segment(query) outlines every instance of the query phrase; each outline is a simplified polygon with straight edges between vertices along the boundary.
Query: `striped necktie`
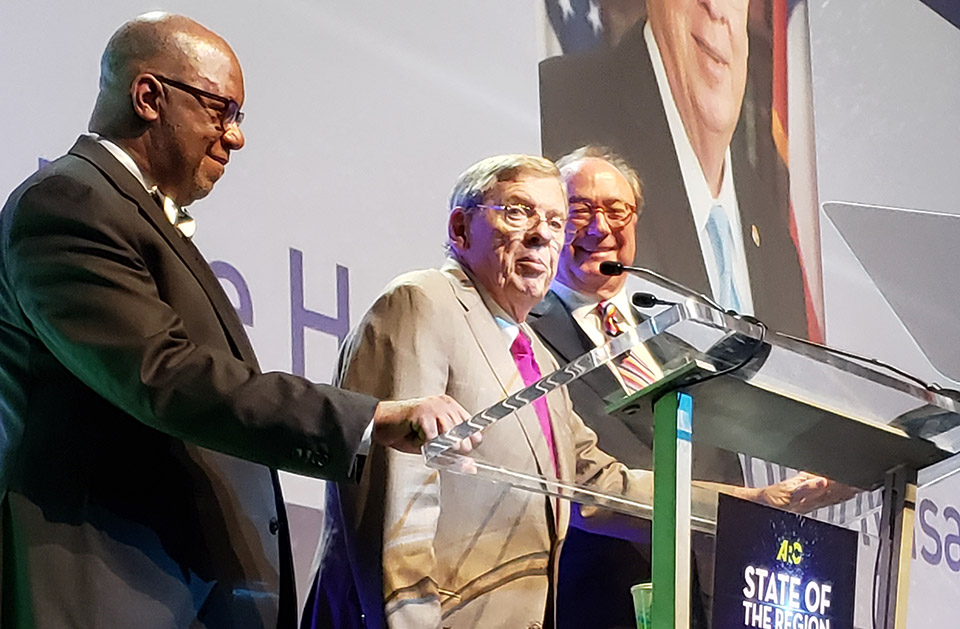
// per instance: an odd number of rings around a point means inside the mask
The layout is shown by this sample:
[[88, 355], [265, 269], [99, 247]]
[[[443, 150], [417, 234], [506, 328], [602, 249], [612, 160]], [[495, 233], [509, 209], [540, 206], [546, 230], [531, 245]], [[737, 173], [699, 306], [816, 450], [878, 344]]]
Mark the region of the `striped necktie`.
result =
[[726, 309], [740, 312], [742, 308], [742, 303], [735, 281], [733, 260], [734, 248], [733, 233], [729, 219], [722, 205], [716, 204], [711, 208], [706, 225], [706, 231], [714, 253], [718, 276], [717, 292], [715, 296], [718, 303]]
[[[642, 389], [659, 379], [656, 369], [643, 360], [633, 348], [615, 360], [616, 365], [628, 393], [631, 394]], [[603, 301], [598, 304], [597, 309], [600, 317], [602, 330], [608, 338], [619, 336], [627, 325], [626, 319], [612, 301]]]

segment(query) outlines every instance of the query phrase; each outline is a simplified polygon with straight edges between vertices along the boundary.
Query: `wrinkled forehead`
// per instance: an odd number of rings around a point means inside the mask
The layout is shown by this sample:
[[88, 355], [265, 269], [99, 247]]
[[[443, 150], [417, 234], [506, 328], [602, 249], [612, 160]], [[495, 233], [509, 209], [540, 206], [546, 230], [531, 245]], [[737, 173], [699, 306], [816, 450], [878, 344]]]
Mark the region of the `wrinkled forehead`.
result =
[[563, 180], [554, 176], [543, 175], [536, 173], [521, 173], [515, 177], [497, 182], [486, 195], [485, 201], [489, 203], [523, 203], [535, 208], [566, 210], [566, 186]]
[[632, 205], [636, 205], [636, 196], [627, 178], [613, 165], [602, 159], [588, 158], [578, 163], [573, 169], [565, 169], [564, 173], [566, 177], [566, 188], [569, 199], [594, 200], [618, 200]]

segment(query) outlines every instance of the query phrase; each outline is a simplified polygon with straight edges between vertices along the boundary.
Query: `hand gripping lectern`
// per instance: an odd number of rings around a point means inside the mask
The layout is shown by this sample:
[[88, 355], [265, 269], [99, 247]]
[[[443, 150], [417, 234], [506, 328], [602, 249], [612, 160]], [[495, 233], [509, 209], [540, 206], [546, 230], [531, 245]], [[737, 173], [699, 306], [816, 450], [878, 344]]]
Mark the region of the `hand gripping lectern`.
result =
[[[930, 390], [881, 367], [846, 358], [830, 350], [768, 331], [760, 324], [725, 313], [692, 298], [662, 310], [621, 335], [525, 388], [519, 382], [508, 397], [425, 445], [423, 452], [428, 466], [459, 474], [470, 474], [519, 491], [530, 491], [581, 504], [581, 512], [598, 519], [617, 512], [653, 520], [653, 622], [655, 628], [689, 627], [691, 528], [711, 534], [716, 525], [717, 493], [691, 482], [691, 440], [822, 475], [860, 490], [884, 489], [876, 604], [877, 626], [887, 629], [904, 626], [917, 471], [960, 450], [960, 406], [952, 398]], [[655, 337], [663, 377], [634, 395], [611, 401], [608, 409], [639, 434], [654, 424], [654, 474], [639, 469], [612, 479], [579, 478], [571, 467], [523, 466], [511, 454], [480, 446], [466, 456], [458, 453], [454, 444], [476, 432], [496, 430], [499, 423], [516, 422], [519, 409], [597, 368], [610, 369], [610, 362]]]

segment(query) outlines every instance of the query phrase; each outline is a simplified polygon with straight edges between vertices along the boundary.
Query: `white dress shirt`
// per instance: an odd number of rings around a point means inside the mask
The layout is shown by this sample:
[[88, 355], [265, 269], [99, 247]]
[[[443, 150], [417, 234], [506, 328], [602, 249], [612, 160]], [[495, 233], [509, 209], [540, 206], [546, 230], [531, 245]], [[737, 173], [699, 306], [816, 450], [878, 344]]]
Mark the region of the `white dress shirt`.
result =
[[[597, 307], [600, 302], [596, 297], [590, 296], [570, 288], [555, 280], [551, 288], [580, 327], [597, 347], [604, 345], [610, 340], [604, 332], [601, 317]], [[625, 287], [608, 300], [617, 307], [629, 326], [636, 326], [639, 322], [632, 309]], [[659, 365], [644, 344], [632, 348], [637, 357], [645, 363], [658, 378], [663, 377]], [[629, 391], [623, 381], [621, 373], [613, 361], [607, 365], [624, 390]]]
[[94, 139], [114, 156], [141, 184], [150, 193], [155, 186], [152, 182], [148, 181], [136, 163], [127, 152], [111, 141], [99, 135], [91, 135]]
[[741, 313], [754, 314], [753, 303], [742, 233], [741, 221], [735, 188], [729, 146], [725, 153], [721, 187], [718, 197], [713, 196], [685, 130], [670, 88], [662, 58], [651, 27], [648, 21], [643, 31], [682, 175], [686, 192], [698, 235], [702, 257], [704, 261], [713, 296], [718, 296], [720, 281], [720, 271], [717, 267], [716, 256], [706, 230], [706, 225], [711, 208], [719, 204], [725, 209], [733, 233], [734, 249], [732, 256], [734, 280], [741, 303]]
[[[142, 185], [146, 191], [152, 195], [158, 192], [158, 187], [150, 181], [126, 151], [111, 141], [99, 135], [90, 135], [101, 145], [111, 153]], [[196, 227], [195, 219], [191, 217], [169, 197], [164, 195], [160, 192], [162, 199], [162, 209], [168, 221], [173, 225], [187, 238], [192, 238], [195, 233]]]

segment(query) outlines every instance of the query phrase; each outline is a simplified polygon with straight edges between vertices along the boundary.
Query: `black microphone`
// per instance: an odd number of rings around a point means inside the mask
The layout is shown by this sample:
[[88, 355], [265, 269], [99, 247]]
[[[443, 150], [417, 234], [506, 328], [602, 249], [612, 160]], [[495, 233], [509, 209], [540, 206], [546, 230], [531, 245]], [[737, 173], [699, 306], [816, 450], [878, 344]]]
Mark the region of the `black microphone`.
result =
[[[766, 333], [767, 327], [762, 321], [750, 315], [745, 315], [725, 309], [712, 299], [658, 273], [642, 267], [635, 267], [612, 261], [603, 261], [599, 267], [600, 272], [609, 276], [617, 276], [626, 272], [653, 280], [676, 290], [682, 294], [699, 300], [723, 312], [760, 327]], [[816, 348], [846, 358], [861, 361], [885, 369], [930, 391], [953, 401], [960, 407], [960, 391], [942, 387], [935, 383], [929, 383], [890, 364], [878, 359], [849, 352], [782, 332], [775, 332], [778, 336]], [[631, 298], [632, 303], [639, 308], [647, 308], [660, 304], [674, 305], [673, 303], [661, 300], [651, 293], [637, 292]], [[718, 373], [727, 373], [733, 369], [728, 368]]]
[[648, 292], [637, 292], [632, 294], [631, 299], [632, 304], [638, 308], [643, 309], [648, 309], [658, 305], [676, 305], [678, 302], [663, 300]]
[[740, 316], [736, 312], [725, 309], [711, 298], [649, 269], [625, 265], [619, 262], [609, 261], [600, 262], [599, 269], [602, 274], [610, 276], [618, 276], [626, 272], [639, 276], [652, 279], [657, 283], [664, 285], [677, 291], [683, 295], [694, 298], [722, 312], [728, 313], [734, 316]]
[[625, 271], [625, 267], [622, 263], [614, 261], [604, 261], [599, 264], [599, 269], [602, 274], [610, 276], [619, 276]]

